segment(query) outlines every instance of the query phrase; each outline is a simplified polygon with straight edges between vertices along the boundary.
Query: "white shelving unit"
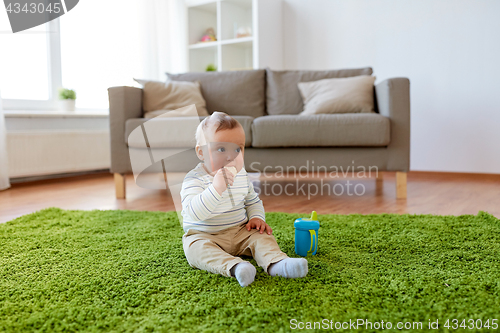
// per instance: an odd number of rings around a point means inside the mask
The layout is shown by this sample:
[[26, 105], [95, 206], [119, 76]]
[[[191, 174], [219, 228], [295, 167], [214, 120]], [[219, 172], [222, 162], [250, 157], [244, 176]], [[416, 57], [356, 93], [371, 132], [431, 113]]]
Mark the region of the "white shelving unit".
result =
[[[188, 41], [189, 71], [205, 71], [209, 64], [215, 65], [218, 71], [254, 69], [269, 67], [273, 69], [282, 69], [283, 65], [282, 14], [282, 0], [186, 0], [188, 16]], [[209, 27], [214, 29], [217, 41], [209, 42], [199, 42]], [[241, 27], [249, 27], [251, 31], [251, 36], [236, 38], [236, 30]]]

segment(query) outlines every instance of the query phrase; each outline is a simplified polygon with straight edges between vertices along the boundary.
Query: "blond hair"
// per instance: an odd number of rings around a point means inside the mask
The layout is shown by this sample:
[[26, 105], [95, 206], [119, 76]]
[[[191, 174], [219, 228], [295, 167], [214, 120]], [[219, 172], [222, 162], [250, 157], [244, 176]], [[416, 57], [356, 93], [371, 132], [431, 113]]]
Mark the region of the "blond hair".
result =
[[198, 126], [195, 134], [196, 142], [196, 146], [199, 146], [207, 144], [205, 134], [209, 128], [215, 127], [215, 131], [213, 133], [223, 130], [234, 129], [232, 128], [242, 127], [240, 123], [226, 113], [217, 111], [215, 111], [211, 115], [206, 117], [202, 120]]

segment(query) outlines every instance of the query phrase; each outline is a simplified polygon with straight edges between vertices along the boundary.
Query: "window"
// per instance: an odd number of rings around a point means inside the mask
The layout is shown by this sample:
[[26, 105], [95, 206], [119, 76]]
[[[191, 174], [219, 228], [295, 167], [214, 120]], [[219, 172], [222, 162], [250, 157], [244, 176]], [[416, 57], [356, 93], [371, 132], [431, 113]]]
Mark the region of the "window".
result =
[[49, 37], [47, 32], [49, 28], [49, 24], [44, 24], [16, 34], [12, 33], [6, 11], [0, 11], [0, 43], [1, 47], [0, 58], [0, 91], [3, 99], [24, 100], [34, 101], [39, 100], [49, 100], [51, 94], [49, 76]]
[[88, 108], [108, 108], [108, 87], [134, 84], [133, 77], [141, 78], [142, 70], [142, 46], [139, 39], [138, 0], [86, 0], [79, 2], [77, 7], [67, 15], [60, 17], [62, 66], [62, 81], [64, 86], [75, 90], [77, 94], [77, 107]]
[[142, 60], [144, 55], [143, 44], [139, 37], [140, 31], [139, 27], [138, 6], [142, 4], [142, 0], [87, 0], [80, 1], [76, 7], [66, 14], [45, 24], [14, 34], [12, 33], [6, 11], [0, 11], [0, 90], [5, 109], [37, 109], [42, 110], [57, 109], [57, 91], [59, 87], [74, 89], [77, 95], [76, 107], [82, 109], [108, 109], [107, 89], [112, 86], [127, 85], [135, 85], [133, 78], [141, 78], [144, 64]]

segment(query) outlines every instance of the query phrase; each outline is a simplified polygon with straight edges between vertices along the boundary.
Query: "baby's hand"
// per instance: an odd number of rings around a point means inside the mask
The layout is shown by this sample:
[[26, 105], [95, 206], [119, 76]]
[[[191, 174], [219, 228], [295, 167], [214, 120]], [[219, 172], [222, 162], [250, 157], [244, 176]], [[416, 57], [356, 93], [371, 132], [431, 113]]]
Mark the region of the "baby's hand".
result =
[[253, 218], [249, 220], [246, 227], [248, 231], [249, 231], [254, 228], [255, 228], [260, 231], [261, 235], [266, 229], [269, 235], [272, 234], [272, 228], [265, 222], [262, 219], [258, 218]]
[[[217, 171], [217, 172], [214, 177], [213, 184], [215, 188], [220, 195], [225, 191], [227, 187], [223, 172], [223, 168], [222, 168]], [[232, 186], [234, 181], [234, 177], [233, 173], [226, 169], [225, 174], [227, 178], [228, 184]]]

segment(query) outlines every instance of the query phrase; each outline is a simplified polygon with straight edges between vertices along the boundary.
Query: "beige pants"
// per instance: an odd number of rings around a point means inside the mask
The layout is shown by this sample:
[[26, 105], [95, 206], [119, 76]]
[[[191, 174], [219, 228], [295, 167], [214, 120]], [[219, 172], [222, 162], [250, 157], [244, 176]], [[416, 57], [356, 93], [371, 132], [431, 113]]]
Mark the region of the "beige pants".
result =
[[242, 255], [253, 256], [259, 266], [263, 268], [266, 273], [270, 264], [275, 263], [288, 257], [285, 253], [281, 251], [273, 235], [269, 235], [264, 231], [261, 235], [259, 230], [256, 229], [246, 230], [247, 223], [243, 225], [232, 227], [216, 233], [208, 233], [192, 229], [190, 229], [182, 236], [183, 248], [188, 262], [192, 267], [229, 277], [231, 277], [230, 269], [235, 265], [245, 261], [241, 258], [236, 256]]

